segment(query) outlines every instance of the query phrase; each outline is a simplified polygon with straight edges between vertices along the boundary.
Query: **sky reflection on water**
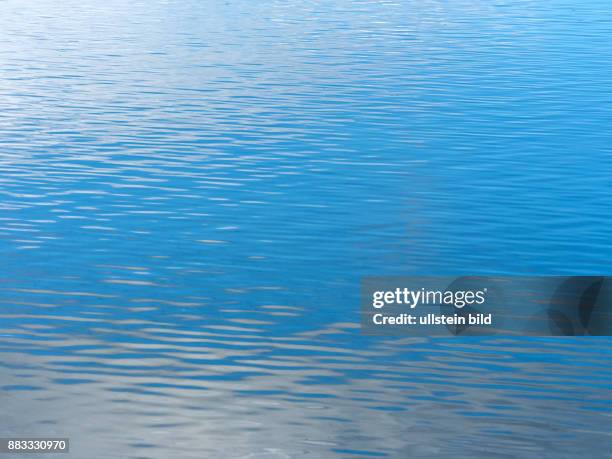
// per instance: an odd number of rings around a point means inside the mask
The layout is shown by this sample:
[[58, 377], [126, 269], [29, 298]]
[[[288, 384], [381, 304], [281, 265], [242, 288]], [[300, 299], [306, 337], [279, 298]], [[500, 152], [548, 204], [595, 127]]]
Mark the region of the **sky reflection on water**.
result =
[[0, 313], [2, 319], [0, 381], [5, 415], [1, 435], [69, 435], [74, 457], [476, 457], [573, 457], [610, 455], [610, 339], [476, 339], [439, 340], [367, 338], [358, 333], [359, 278], [368, 274], [609, 274], [612, 158], [610, 154], [611, 12], [608, 2], [526, 2], [265, 1], [9, 2], [0, 3]]

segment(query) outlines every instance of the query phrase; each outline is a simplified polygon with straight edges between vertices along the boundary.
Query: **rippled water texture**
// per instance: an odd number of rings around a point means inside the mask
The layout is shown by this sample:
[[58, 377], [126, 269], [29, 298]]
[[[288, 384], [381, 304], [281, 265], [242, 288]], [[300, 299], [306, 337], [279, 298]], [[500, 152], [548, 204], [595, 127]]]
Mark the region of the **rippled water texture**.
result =
[[0, 3], [0, 332], [1, 435], [69, 436], [74, 458], [486, 457], [601, 457], [612, 453], [612, 341], [608, 339], [407, 339], [363, 337], [358, 330], [359, 279], [366, 274], [610, 274], [612, 209], [610, 124], [612, 120], [612, 8], [609, 1], [242, 1], [7, 0]]

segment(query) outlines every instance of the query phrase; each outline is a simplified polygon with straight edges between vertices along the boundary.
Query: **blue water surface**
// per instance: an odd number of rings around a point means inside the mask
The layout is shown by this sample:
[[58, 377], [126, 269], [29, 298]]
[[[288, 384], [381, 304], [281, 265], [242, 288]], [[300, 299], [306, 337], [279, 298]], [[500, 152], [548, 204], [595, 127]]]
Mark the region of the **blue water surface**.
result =
[[70, 436], [72, 457], [116, 458], [573, 457], [612, 457], [612, 340], [608, 338], [386, 338], [362, 336], [359, 331], [359, 281], [365, 275], [514, 274], [611, 275], [612, 181], [612, 5], [607, 1], [451, 0], [447, 1], [111, 0], [8, 0], [0, 3], [0, 392], [3, 413], [0, 436]]

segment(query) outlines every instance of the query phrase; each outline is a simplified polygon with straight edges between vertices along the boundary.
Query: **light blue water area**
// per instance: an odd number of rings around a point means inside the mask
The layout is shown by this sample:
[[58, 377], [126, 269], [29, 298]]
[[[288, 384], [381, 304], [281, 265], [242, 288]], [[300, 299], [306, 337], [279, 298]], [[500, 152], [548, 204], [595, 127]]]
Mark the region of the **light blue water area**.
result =
[[7, 0], [0, 3], [0, 390], [3, 411], [0, 436], [69, 436], [74, 457], [176, 458], [389, 457], [599, 457], [611, 454], [612, 376], [610, 339], [409, 339], [363, 337], [358, 330], [359, 279], [368, 274], [610, 274], [612, 213], [612, 90], [612, 7], [608, 1], [291, 1], [258, 0], [40, 1]]

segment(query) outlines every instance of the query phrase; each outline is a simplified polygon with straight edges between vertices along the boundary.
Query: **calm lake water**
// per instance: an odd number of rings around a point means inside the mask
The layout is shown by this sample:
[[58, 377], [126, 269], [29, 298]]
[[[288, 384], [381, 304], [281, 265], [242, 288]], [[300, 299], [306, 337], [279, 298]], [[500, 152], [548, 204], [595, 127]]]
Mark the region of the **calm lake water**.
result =
[[555, 457], [601, 457], [612, 454], [612, 338], [524, 338], [441, 339], [364, 337], [359, 333], [359, 281], [364, 275], [513, 274], [611, 274], [612, 182], [612, 7], [608, 1], [244, 1], [8, 0], [0, 3], [0, 398], [3, 409], [0, 436], [70, 436], [73, 458], [132, 458]]

